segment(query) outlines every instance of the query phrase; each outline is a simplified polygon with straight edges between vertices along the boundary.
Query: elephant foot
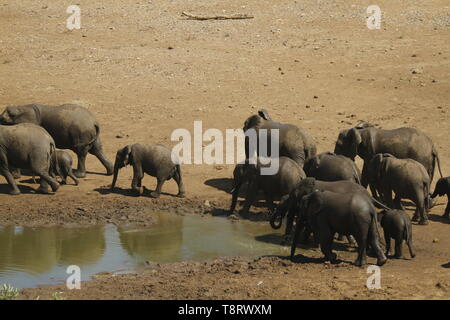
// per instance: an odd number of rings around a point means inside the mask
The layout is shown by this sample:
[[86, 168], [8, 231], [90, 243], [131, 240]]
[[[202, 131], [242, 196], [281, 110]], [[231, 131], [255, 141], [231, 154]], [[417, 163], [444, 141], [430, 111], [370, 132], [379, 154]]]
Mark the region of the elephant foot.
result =
[[48, 188], [39, 187], [37, 190], [38, 193], [45, 194], [50, 194], [49, 190], [48, 189]]
[[411, 220], [414, 222], [420, 221], [419, 220], [419, 216], [418, 215], [414, 215]]
[[418, 224], [421, 225], [428, 225], [429, 223], [428, 219], [421, 219]]
[[14, 189], [10, 191], [9, 194], [12, 195], [19, 195], [21, 193], [19, 189]]
[[85, 178], [86, 176], [86, 172], [84, 171], [78, 170], [80, 169], [77, 169], [73, 170], [74, 175], [78, 178]]
[[185, 193], [183, 192], [179, 192], [177, 195], [177, 197], [181, 198], [185, 198]]
[[396, 259], [404, 259], [403, 255], [395, 254], [393, 258]]
[[53, 185], [52, 184], [51, 188], [53, 192], [55, 192], [59, 189], [60, 185], [61, 184], [57, 183]]
[[160, 197], [160, 193], [155, 191], [154, 191], [150, 193], [150, 197], [155, 198], [159, 198]]
[[331, 253], [327, 258], [326, 260], [331, 262], [329, 263], [335, 264], [337, 261], [337, 255], [335, 253]]

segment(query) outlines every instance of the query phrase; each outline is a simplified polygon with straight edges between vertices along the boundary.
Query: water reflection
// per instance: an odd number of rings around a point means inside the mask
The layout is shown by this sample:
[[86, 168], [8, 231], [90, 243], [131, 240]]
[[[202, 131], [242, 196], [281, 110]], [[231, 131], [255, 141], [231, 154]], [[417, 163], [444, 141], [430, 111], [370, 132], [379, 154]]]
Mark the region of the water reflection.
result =
[[105, 271], [129, 270], [139, 266], [143, 266], [145, 261], [166, 262], [185, 260], [201, 260], [223, 256], [246, 255], [287, 254], [287, 248], [272, 243], [256, 240], [273, 233], [268, 224], [245, 222], [234, 223], [224, 218], [217, 218], [194, 216], [181, 217], [176, 215], [160, 214], [158, 223], [148, 228], [143, 229], [117, 228], [112, 225], [77, 228], [50, 227], [34, 228], [9, 226], [0, 228], [0, 285], [5, 282], [20, 288], [64, 281], [67, 277], [66, 270], [67, 266], [76, 264], [81, 267], [82, 280], [88, 280], [93, 274]]

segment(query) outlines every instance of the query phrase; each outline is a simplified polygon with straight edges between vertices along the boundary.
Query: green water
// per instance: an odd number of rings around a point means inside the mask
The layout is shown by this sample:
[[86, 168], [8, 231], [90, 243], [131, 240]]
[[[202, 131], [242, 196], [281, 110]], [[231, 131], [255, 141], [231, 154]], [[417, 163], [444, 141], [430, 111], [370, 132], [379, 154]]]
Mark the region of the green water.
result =
[[18, 288], [24, 288], [47, 284], [64, 283], [69, 275], [66, 272], [68, 265], [78, 265], [81, 269], [81, 280], [89, 280], [93, 274], [106, 271], [115, 272], [130, 272], [144, 266], [146, 261], [159, 262], [172, 262], [184, 260], [205, 260], [219, 257], [240, 255], [249, 256], [257, 256], [275, 254], [288, 255], [288, 248], [279, 245], [280, 234], [271, 229], [268, 223], [259, 223], [242, 221], [236, 222], [220, 217], [182, 216], [167, 214], [158, 214], [158, 223], [145, 229], [122, 228], [111, 225], [82, 228], [47, 227], [34, 228], [30, 227], [10, 226], [0, 227], [0, 285], [7, 283]]

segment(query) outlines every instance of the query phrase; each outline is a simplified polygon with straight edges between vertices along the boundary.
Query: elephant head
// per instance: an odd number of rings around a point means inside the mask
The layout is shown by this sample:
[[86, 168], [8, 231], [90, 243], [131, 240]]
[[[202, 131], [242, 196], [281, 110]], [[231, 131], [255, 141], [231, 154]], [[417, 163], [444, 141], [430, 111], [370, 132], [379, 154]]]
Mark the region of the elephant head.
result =
[[343, 130], [339, 133], [338, 138], [335, 144], [335, 148], [334, 153], [338, 154], [343, 155], [354, 160], [357, 155], [358, 155], [364, 159], [368, 158], [370, 159], [373, 155], [373, 134], [372, 132], [374, 128], [370, 123], [364, 122], [355, 127], [350, 129]]
[[10, 106], [6, 108], [0, 116], [0, 123], [4, 125], [11, 125], [21, 123], [32, 123], [40, 126], [41, 115], [38, 106], [33, 104], [34, 105], [16, 106]]
[[117, 180], [119, 169], [120, 169], [130, 164], [131, 165], [133, 164], [131, 154], [131, 145], [128, 145], [123, 148], [118, 150], [116, 154], [116, 157], [114, 165], [114, 173], [113, 180], [111, 185], [111, 189], [114, 189]]
[[447, 194], [450, 190], [450, 178], [440, 178], [436, 184], [436, 185], [435, 189], [431, 197], [434, 198], [437, 196], [442, 196]]
[[244, 124], [243, 131], [245, 132], [249, 129], [253, 128], [254, 129], [258, 129], [261, 125], [261, 124], [264, 120], [267, 121], [271, 120], [269, 116], [267, 111], [264, 109], [262, 109], [258, 111], [258, 115], [255, 115], [248, 117]]

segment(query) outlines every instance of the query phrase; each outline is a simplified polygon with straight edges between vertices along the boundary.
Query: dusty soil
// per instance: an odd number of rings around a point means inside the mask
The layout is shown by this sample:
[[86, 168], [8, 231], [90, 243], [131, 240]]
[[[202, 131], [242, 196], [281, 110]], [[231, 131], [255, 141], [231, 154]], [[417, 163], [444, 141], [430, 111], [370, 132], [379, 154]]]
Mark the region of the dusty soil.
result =
[[[82, 29], [70, 31], [65, 28], [67, 4], [40, 0], [14, 2], [0, 0], [0, 107], [31, 103], [57, 104], [76, 103], [84, 105], [95, 113], [102, 126], [101, 133], [106, 154], [113, 160], [117, 148], [136, 142], [174, 145], [169, 136], [176, 127], [193, 131], [193, 120], [203, 120], [203, 128], [240, 128], [247, 117], [263, 107], [269, 111], [273, 119], [302, 126], [314, 134], [320, 152], [332, 150], [338, 131], [365, 120], [386, 128], [410, 126], [422, 129], [436, 142], [445, 174], [450, 172], [450, 146], [448, 140], [450, 109], [450, 8], [447, 0], [376, 1], [383, 13], [381, 30], [369, 30], [366, 26], [366, 9], [373, 1], [334, 0], [330, 1], [257, 0], [237, 1], [186, 0], [181, 2], [124, 0], [112, 3], [80, 0]], [[25, 291], [25, 296], [47, 298], [53, 290], [64, 291], [64, 296], [74, 298], [450, 298], [449, 287], [450, 234], [449, 221], [441, 219], [445, 199], [441, 198], [432, 212], [430, 226], [413, 226], [418, 256], [412, 261], [390, 261], [383, 269], [383, 288], [377, 291], [365, 289], [366, 271], [345, 263], [330, 266], [308, 260], [301, 264], [274, 257], [251, 262], [243, 258], [201, 263], [187, 262], [161, 265], [135, 275], [104, 276], [83, 285], [83, 290], [69, 292], [62, 288], [50, 287]], [[19, 180], [23, 194], [14, 197], [7, 194], [8, 188], [3, 179], [0, 188], [0, 224], [43, 225], [57, 224], [82, 225], [104, 222], [150, 224], [154, 210], [169, 210], [181, 213], [209, 212], [220, 215], [228, 204], [232, 165], [183, 165], [183, 173], [187, 191], [187, 200], [173, 197], [177, 190], [174, 182], [167, 182], [161, 199], [129, 196], [126, 191], [131, 181], [131, 169], [123, 169], [119, 177], [119, 190], [113, 194], [107, 190], [112, 178], [100, 174], [105, 171], [91, 155], [86, 163], [91, 174], [77, 186], [64, 186], [54, 195], [38, 195], [28, 176]], [[194, 21], [180, 17], [182, 11], [200, 14], [246, 13], [256, 16], [252, 20]], [[155, 180], [148, 177], [143, 181], [149, 189], [154, 188]], [[353, 260], [354, 253], [338, 252], [347, 261]]]

